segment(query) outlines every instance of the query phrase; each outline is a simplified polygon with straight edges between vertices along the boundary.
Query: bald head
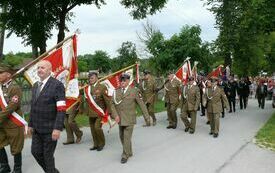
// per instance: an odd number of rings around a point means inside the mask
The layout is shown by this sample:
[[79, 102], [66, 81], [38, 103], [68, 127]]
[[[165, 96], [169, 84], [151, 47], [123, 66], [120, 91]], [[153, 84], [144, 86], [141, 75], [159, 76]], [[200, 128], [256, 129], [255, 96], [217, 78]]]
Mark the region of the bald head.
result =
[[52, 66], [50, 62], [47, 60], [41, 60], [43, 61], [39, 61], [37, 65], [38, 65], [37, 68], [37, 73], [40, 78], [41, 82], [42, 81], [48, 77], [49, 76], [50, 76], [52, 70]]

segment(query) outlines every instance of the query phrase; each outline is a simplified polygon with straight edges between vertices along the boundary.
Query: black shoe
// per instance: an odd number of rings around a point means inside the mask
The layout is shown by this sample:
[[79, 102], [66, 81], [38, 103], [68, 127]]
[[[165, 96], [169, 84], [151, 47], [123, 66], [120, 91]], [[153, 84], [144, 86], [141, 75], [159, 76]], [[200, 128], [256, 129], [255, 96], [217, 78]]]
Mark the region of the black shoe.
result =
[[218, 133], [214, 133], [213, 137], [216, 138], [218, 137]]
[[173, 127], [169, 125], [170, 126], [165, 127], [168, 129], [171, 129]]
[[215, 133], [211, 132], [210, 131], [209, 135], [213, 135]]
[[223, 118], [226, 116], [223, 114], [222, 117]]
[[122, 158], [121, 161], [122, 165], [123, 164], [127, 163], [127, 159], [126, 158]]
[[229, 113], [232, 113], [232, 110], [230, 110]]
[[189, 131], [189, 127], [187, 127], [187, 129], [186, 127], [184, 131], [187, 132]]
[[172, 129], [176, 129], [176, 126], [172, 126]]
[[210, 123], [210, 121], [208, 121], [205, 123], [209, 125]]
[[97, 150], [99, 148], [97, 147], [94, 147], [90, 148], [90, 150]]
[[190, 134], [194, 134], [194, 131], [192, 130], [189, 131]]
[[201, 114], [200, 116], [205, 116], [205, 114]]
[[100, 146], [102, 147], [97, 147], [97, 151], [102, 151], [104, 147], [105, 146]]
[[67, 145], [74, 144], [73, 140], [72, 142], [63, 142], [63, 145]]

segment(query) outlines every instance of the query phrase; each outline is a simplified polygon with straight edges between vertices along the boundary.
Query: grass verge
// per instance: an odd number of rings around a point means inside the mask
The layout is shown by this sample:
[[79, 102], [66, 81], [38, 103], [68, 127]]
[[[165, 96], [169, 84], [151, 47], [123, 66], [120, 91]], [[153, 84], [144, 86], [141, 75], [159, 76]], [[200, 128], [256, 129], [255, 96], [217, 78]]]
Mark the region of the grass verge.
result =
[[256, 144], [263, 148], [266, 148], [270, 150], [275, 151], [275, 111], [272, 116], [268, 121], [258, 132], [256, 136]]

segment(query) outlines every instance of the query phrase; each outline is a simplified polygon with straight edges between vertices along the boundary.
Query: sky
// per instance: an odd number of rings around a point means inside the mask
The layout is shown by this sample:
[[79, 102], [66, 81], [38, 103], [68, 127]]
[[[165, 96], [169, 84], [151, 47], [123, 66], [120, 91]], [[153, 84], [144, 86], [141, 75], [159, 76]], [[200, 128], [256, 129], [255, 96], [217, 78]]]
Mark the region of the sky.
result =
[[[154, 15], [142, 20], [134, 20], [129, 14], [130, 10], [123, 7], [118, 0], [106, 0], [107, 4], [98, 9], [93, 5], [88, 6], [84, 5], [75, 7], [72, 11], [74, 15], [72, 22], [67, 23], [70, 31], [66, 33], [66, 37], [70, 35], [77, 29], [81, 30], [78, 39], [78, 54], [81, 55], [90, 53], [91, 55], [96, 50], [103, 50], [113, 57], [117, 55], [117, 50], [123, 42], [130, 41], [136, 44], [138, 52], [142, 52], [143, 46], [141, 42], [138, 38], [137, 33], [142, 33], [143, 29], [142, 25], [148, 21], [153, 24], [154, 27], [158, 29], [164, 34], [165, 38], [169, 38], [174, 34], [179, 33], [183, 25], [200, 25], [202, 30], [201, 37], [203, 41], [211, 41], [217, 39], [218, 31], [215, 27], [215, 18], [213, 14], [207, 10], [207, 8], [201, 0], [169, 0], [168, 2], [162, 10]], [[13, 34], [10, 38], [5, 39], [4, 48], [4, 53], [14, 52], [12, 53], [23, 52], [31, 52], [31, 47], [22, 44], [22, 39]], [[56, 44], [57, 36], [57, 30], [53, 30], [53, 37], [47, 41], [48, 50]]]

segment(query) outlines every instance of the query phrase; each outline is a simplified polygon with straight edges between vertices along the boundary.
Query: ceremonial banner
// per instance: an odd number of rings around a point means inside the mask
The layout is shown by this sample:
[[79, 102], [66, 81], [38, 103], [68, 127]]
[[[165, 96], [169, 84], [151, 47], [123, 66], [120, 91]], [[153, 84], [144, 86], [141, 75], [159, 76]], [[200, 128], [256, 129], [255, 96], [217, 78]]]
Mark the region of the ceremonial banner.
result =
[[176, 78], [177, 79], [183, 83], [184, 85], [187, 84], [187, 80], [188, 78], [191, 74], [191, 67], [190, 62], [188, 59], [177, 71], [175, 74]]
[[[75, 103], [77, 103], [79, 96], [78, 74], [77, 57], [77, 40], [76, 35], [74, 35], [68, 39], [61, 45], [55, 49], [54, 49], [45, 56], [39, 60], [48, 60], [52, 65], [52, 76], [62, 82], [65, 88], [66, 94], [66, 109], [68, 109], [72, 107]], [[24, 73], [24, 75], [31, 84], [32, 86], [37, 80], [38, 82], [39, 78], [37, 74], [37, 64], [39, 61], [30, 66]]]
[[222, 76], [222, 71], [223, 65], [220, 65], [210, 73], [207, 75], [207, 78], [216, 77]]

